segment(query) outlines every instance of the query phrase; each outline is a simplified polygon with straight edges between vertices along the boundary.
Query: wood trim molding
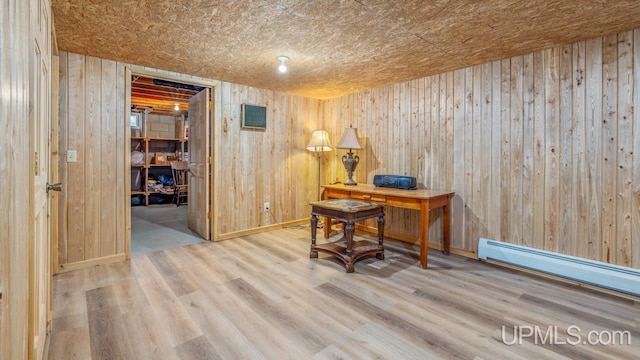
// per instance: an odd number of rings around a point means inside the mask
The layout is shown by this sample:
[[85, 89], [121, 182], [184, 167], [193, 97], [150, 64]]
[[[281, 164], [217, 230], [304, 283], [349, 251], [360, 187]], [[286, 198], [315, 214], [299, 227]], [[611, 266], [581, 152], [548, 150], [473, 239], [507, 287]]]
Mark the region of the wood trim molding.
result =
[[103, 257], [82, 261], [75, 262], [73, 263], [61, 264], [58, 269], [58, 274], [76, 270], [83, 269], [99, 265], [104, 265], [127, 260], [127, 257], [125, 253], [121, 253], [123, 254], [119, 254]]
[[263, 226], [234, 232], [219, 234], [215, 237], [215, 241], [225, 240], [238, 237], [260, 233], [262, 232], [285, 228], [300, 225], [308, 224], [310, 220], [308, 219], [298, 219], [300, 220], [295, 220], [281, 223]]

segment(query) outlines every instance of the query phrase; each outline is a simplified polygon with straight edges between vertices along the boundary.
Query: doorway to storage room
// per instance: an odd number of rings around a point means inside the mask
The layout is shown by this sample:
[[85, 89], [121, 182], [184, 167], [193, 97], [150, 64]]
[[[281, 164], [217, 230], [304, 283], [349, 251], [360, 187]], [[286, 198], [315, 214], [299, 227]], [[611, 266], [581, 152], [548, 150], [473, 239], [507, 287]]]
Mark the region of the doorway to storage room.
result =
[[203, 237], [189, 227], [189, 217], [194, 215], [189, 210], [189, 139], [189, 100], [205, 89], [199, 86], [134, 74], [131, 77], [131, 110], [130, 114], [131, 144], [131, 255], [134, 256], [146, 253], [204, 241]]

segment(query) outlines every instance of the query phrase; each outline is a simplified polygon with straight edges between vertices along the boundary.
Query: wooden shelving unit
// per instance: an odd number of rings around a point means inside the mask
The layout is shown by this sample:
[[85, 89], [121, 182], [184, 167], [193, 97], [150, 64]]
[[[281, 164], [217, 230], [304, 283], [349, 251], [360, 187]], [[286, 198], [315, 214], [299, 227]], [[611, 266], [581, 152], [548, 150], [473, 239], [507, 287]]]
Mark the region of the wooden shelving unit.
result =
[[132, 151], [136, 150], [142, 152], [144, 156], [144, 164], [131, 164], [132, 175], [131, 196], [143, 196], [145, 206], [149, 206], [149, 195], [154, 194], [172, 195], [169, 193], [149, 188], [149, 180], [154, 179], [161, 175], [171, 176], [170, 162], [159, 164], [154, 163], [154, 154], [158, 152], [166, 153], [170, 161], [183, 160], [186, 140], [182, 139], [156, 138], [148, 137], [131, 137], [131, 147]]

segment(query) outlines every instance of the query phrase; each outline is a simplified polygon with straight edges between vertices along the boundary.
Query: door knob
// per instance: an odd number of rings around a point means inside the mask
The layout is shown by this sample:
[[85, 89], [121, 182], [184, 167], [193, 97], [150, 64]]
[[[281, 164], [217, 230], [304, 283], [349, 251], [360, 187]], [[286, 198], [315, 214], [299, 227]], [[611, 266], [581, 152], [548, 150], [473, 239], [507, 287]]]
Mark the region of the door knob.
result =
[[62, 183], [51, 184], [47, 183], [46, 188], [47, 192], [50, 190], [58, 191], [62, 191]]

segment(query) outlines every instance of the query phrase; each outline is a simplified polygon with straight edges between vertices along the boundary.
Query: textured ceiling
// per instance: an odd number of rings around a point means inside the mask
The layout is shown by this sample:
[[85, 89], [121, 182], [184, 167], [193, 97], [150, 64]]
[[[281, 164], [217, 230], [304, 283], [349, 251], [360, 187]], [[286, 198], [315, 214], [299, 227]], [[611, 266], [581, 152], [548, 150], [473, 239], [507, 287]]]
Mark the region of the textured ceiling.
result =
[[[52, 0], [58, 45], [61, 50], [214, 79], [322, 99], [452, 70], [550, 47], [640, 27], [640, 0], [615, 1], [481, 0], [394, 1], [378, 0], [311, 1], [307, 0], [217, 0]], [[283, 75], [277, 72], [279, 55], [289, 56], [289, 72]]]

